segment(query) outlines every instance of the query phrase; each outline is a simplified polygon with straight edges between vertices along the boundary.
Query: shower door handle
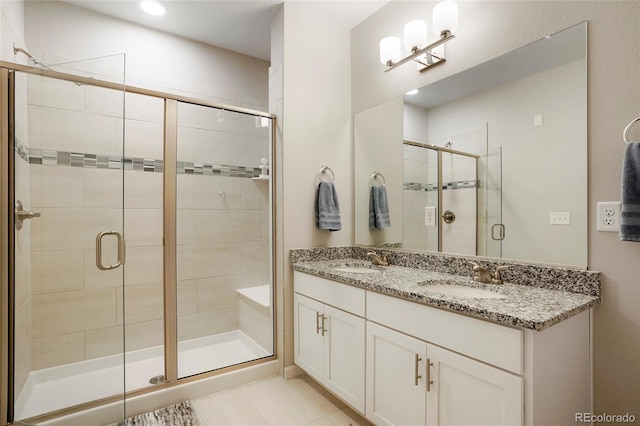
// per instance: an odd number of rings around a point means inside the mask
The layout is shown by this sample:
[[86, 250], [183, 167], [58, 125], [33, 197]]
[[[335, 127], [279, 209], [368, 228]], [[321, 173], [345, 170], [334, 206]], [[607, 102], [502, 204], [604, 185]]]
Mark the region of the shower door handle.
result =
[[[120, 233], [115, 231], [103, 231], [98, 234], [96, 238], [96, 266], [101, 270], [109, 270], [118, 268], [120, 266], [125, 264], [126, 250], [125, 245], [125, 241]], [[115, 235], [117, 239], [117, 262], [114, 264], [105, 266], [102, 262], [102, 242], [103, 238], [108, 235]]]
[[[495, 224], [491, 227], [491, 237], [493, 240], [500, 241], [504, 240], [506, 235], [505, 231], [505, 227], [504, 224], [499, 223]], [[496, 237], [496, 228], [498, 230], [498, 234]]]

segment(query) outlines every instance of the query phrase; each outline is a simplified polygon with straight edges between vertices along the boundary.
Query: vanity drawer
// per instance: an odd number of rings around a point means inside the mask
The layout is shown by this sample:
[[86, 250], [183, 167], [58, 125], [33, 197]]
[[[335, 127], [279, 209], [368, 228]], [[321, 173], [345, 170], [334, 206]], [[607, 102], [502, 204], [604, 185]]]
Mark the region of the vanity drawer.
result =
[[294, 271], [294, 291], [327, 304], [362, 317], [365, 317], [365, 290], [327, 279], [297, 271]]
[[490, 322], [400, 299], [370, 291], [366, 293], [367, 319], [420, 339], [446, 348], [517, 374], [523, 374], [523, 331], [518, 329], [496, 324]]

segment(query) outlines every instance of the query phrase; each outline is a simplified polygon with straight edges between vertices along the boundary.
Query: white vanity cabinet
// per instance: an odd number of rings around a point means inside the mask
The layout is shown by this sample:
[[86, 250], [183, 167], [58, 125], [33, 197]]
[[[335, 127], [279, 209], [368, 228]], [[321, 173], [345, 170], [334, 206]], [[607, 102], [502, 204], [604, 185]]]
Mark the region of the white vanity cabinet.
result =
[[523, 379], [520, 377], [374, 323], [367, 322], [367, 396], [366, 417], [377, 425], [519, 425], [523, 423]]
[[364, 315], [365, 291], [310, 275], [296, 273], [294, 281], [294, 355], [296, 364], [359, 412], [365, 414], [365, 322]]
[[585, 310], [541, 331], [513, 327], [418, 303], [294, 271], [295, 305], [295, 363], [377, 425], [526, 425], [575, 425], [575, 413], [592, 412], [591, 389], [590, 311]]

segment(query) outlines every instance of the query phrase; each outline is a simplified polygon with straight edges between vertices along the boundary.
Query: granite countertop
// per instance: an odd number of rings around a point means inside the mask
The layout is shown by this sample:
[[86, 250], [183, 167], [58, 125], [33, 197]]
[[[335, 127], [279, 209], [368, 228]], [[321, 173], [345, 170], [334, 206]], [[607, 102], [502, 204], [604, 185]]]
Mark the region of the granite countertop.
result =
[[[389, 266], [374, 266], [370, 261], [354, 258], [333, 259], [327, 260], [291, 259], [294, 270], [330, 279], [349, 285], [401, 298], [434, 307], [446, 309], [475, 317], [525, 329], [541, 331], [574, 315], [600, 303], [599, 293], [595, 295], [506, 282], [502, 284], [484, 284], [473, 281], [471, 277], [419, 268], [393, 265]], [[496, 293], [497, 298], [480, 298], [445, 294], [435, 286], [459, 285], [476, 288]], [[374, 273], [350, 272], [340, 271], [335, 268], [354, 267], [376, 268]]]

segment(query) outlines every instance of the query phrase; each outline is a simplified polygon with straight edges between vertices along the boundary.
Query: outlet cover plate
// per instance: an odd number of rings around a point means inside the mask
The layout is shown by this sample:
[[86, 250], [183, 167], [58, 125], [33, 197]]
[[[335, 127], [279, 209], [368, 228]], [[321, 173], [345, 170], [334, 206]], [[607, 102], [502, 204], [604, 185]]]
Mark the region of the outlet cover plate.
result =
[[619, 232], [620, 222], [621, 203], [616, 201], [617, 202], [597, 202], [597, 231], [610, 232]]

